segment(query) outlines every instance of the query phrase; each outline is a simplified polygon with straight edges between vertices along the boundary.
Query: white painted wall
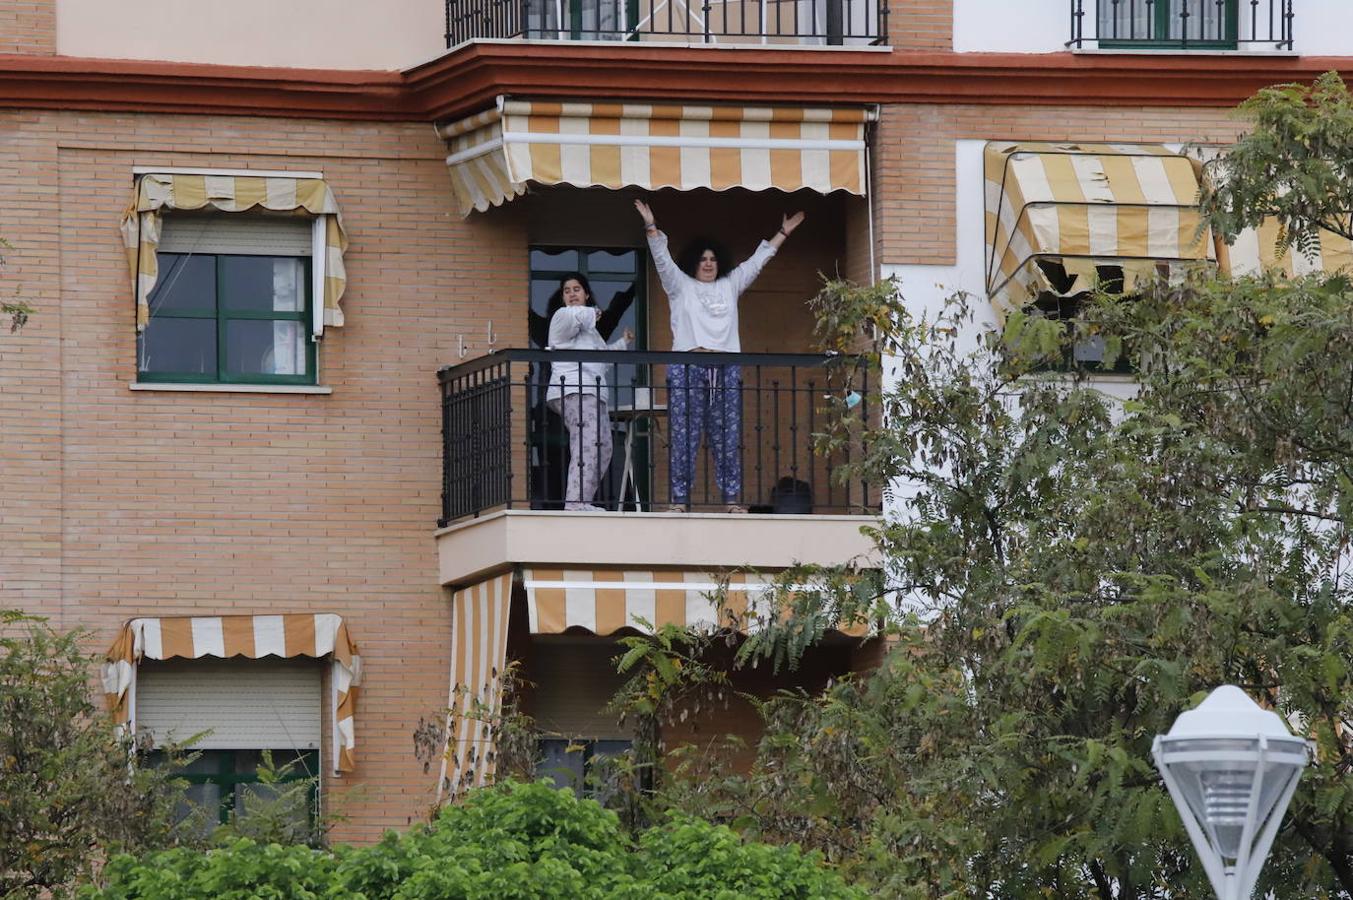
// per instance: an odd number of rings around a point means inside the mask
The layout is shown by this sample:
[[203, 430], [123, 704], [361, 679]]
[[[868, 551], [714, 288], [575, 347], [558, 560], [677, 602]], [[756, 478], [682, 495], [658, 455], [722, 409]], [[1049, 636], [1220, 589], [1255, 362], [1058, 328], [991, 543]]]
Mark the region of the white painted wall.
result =
[[1065, 50], [1070, 33], [1068, 0], [954, 0], [954, 26], [953, 49], [958, 52], [988, 52], [1047, 53]]
[[241, 0], [58, 0], [56, 7], [57, 53], [66, 56], [305, 68], [399, 70], [429, 60], [444, 51], [444, 2], [438, 0]]
[[1353, 56], [1353, 3], [1348, 0], [1294, 0], [1293, 34], [1295, 50], [1303, 55], [1318, 56]]
[[[960, 52], [1050, 53], [1065, 50], [1070, 34], [1070, 0], [954, 0], [954, 50]], [[1353, 56], [1353, 0], [1294, 0], [1294, 52], [1310, 56]], [[1095, 27], [1095, 0], [1084, 0], [1086, 37], [1093, 36]], [[1266, 35], [1268, 3], [1264, 0], [1261, 15], [1266, 18], [1259, 26]], [[1247, 53], [1276, 51], [1257, 45], [1238, 52]], [[1241, 0], [1241, 17], [1245, 20], [1249, 9], [1248, 0]], [[1241, 26], [1243, 35], [1249, 31], [1247, 20]], [[1092, 41], [1086, 49], [1095, 49]]]

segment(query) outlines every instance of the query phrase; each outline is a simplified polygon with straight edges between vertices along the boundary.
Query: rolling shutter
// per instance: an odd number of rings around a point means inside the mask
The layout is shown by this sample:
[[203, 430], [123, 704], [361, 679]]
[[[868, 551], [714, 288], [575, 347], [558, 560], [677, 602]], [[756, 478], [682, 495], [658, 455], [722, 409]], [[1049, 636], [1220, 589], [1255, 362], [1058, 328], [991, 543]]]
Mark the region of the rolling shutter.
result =
[[313, 241], [313, 222], [310, 218], [254, 215], [240, 217], [226, 214], [210, 215], [168, 215], [164, 216], [159, 251], [166, 253], [198, 253], [311, 257]]
[[137, 683], [138, 730], [151, 733], [157, 747], [175, 740], [183, 741], [201, 732], [212, 731], [192, 745], [195, 749], [318, 749], [322, 736], [321, 715], [323, 699], [320, 664], [311, 660], [201, 659], [142, 663]]
[[531, 713], [542, 733], [566, 738], [588, 739], [629, 738], [633, 728], [621, 726], [616, 715], [603, 711], [627, 677], [617, 673], [612, 659], [624, 651], [617, 642], [593, 640], [585, 642], [569, 642], [535, 641], [531, 649], [528, 679], [535, 685], [531, 702]]

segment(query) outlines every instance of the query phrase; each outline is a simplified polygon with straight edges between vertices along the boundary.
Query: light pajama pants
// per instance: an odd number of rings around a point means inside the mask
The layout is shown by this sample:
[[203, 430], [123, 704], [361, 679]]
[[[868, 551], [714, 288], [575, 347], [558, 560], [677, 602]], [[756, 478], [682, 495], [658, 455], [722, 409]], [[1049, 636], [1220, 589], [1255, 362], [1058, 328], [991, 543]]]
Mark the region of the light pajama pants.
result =
[[569, 438], [570, 457], [566, 477], [565, 509], [589, 509], [595, 497], [602, 477], [608, 470], [612, 455], [612, 438], [609, 416], [606, 403], [593, 394], [574, 393], [550, 401], [550, 405], [562, 416]]

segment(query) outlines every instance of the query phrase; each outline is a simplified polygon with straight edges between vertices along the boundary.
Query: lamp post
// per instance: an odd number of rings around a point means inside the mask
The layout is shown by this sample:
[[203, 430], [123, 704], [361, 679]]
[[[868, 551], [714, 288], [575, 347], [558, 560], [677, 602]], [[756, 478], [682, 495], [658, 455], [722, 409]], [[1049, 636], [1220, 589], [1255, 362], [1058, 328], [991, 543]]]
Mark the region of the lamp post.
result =
[[1152, 755], [1219, 900], [1248, 900], [1310, 754], [1309, 743], [1291, 734], [1278, 714], [1261, 708], [1236, 686], [1219, 686], [1195, 709], [1181, 713], [1167, 734], [1155, 737]]

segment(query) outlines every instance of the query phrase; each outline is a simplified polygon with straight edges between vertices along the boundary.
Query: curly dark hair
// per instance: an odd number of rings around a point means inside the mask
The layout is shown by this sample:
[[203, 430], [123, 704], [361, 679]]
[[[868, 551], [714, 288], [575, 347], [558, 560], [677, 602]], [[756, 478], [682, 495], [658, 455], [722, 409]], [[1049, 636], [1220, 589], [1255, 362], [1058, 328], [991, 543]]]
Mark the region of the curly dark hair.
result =
[[595, 307], [597, 304], [588, 278], [580, 272], [572, 272], [560, 277], [558, 288], [551, 294], [547, 304], [545, 317], [548, 321], [564, 304], [562, 297], [562, 292], [565, 285], [569, 280], [577, 280], [582, 287], [586, 296], [585, 305]]
[[704, 237], [697, 237], [684, 247], [678, 259], [678, 265], [688, 276], [695, 278], [698, 265], [701, 257], [706, 250], [712, 251], [715, 255], [717, 267], [716, 277], [722, 277], [732, 269], [731, 259], [725, 247], [719, 242], [713, 239]]

